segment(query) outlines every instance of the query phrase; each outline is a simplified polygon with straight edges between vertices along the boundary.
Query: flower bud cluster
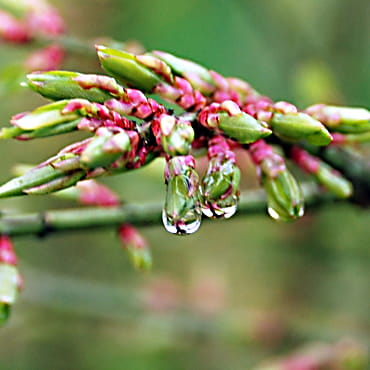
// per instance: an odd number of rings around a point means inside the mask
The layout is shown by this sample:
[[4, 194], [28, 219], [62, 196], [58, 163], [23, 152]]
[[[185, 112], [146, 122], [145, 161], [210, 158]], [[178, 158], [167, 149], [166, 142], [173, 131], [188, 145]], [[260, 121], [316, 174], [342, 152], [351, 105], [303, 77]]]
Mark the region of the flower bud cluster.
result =
[[[111, 76], [61, 71], [35, 72], [28, 75], [26, 84], [35, 91], [54, 102], [13, 117], [11, 126], [0, 131], [0, 138], [32, 139], [80, 130], [87, 131], [93, 136], [80, 142], [74, 143], [61, 150], [58, 154], [19, 177], [11, 180], [0, 187], [0, 197], [28, 194], [44, 194], [83, 184], [82, 180], [123, 172], [141, 167], [161, 156], [166, 159], [165, 179], [166, 189], [165, 202], [162, 216], [165, 227], [170, 233], [189, 234], [199, 229], [202, 216], [230, 218], [236, 211], [239, 195], [240, 171], [234, 149], [247, 151], [255, 165], [262, 185], [267, 193], [268, 212], [272, 218], [280, 220], [294, 220], [304, 214], [304, 200], [299, 184], [290, 171], [287, 164], [289, 159], [321, 185], [339, 198], [351, 197], [352, 184], [321, 159], [313, 156], [306, 151], [309, 147], [335, 145], [370, 140], [370, 113], [366, 109], [316, 105], [301, 111], [294, 105], [283, 101], [277, 102], [260, 94], [247, 83], [239, 79], [225, 77], [194, 62], [158, 51], [137, 55], [122, 50], [97, 46], [97, 52], [102, 66]], [[202, 179], [196, 172], [195, 156], [203, 150], [208, 153], [208, 167]], [[129, 228], [123, 227], [120, 235], [125, 244], [130, 245], [136, 240]], [[156, 95], [179, 106], [180, 112], [175, 112], [155, 100]], [[129, 247], [136, 262], [138, 249]]]

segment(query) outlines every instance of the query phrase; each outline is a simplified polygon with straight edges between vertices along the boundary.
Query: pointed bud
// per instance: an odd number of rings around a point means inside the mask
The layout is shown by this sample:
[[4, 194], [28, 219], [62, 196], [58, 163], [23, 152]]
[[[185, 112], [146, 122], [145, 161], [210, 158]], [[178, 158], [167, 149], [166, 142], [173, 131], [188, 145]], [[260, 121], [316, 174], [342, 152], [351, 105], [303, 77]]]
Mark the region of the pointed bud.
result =
[[163, 61], [151, 55], [136, 55], [135, 58], [138, 62], [150, 69], [154, 72], [159, 75], [166, 81], [170, 84], [173, 84], [174, 80], [174, 76], [173, 75], [170, 67]]
[[370, 111], [363, 108], [355, 108], [335, 106], [331, 106], [323, 104], [317, 104], [306, 109], [306, 112], [313, 117], [319, 120], [332, 130], [344, 133], [360, 133], [370, 131]]
[[137, 230], [136, 228], [129, 224], [124, 224], [119, 227], [118, 232], [119, 238], [122, 244], [122, 247], [127, 250], [132, 263], [137, 270], [150, 270], [152, 266], [152, 261], [151, 252], [147, 242]]
[[318, 158], [310, 154], [304, 150], [297, 146], [293, 146], [291, 152], [291, 157], [294, 162], [301, 168], [306, 172], [314, 176], [317, 181], [324, 186], [331, 192], [335, 195], [340, 198], [347, 198], [351, 196], [353, 192], [353, 188], [351, 182], [344, 178], [340, 173]]
[[[24, 84], [48, 99], [56, 100], [80, 98], [85, 99], [99, 103], [102, 103], [113, 96], [110, 92], [114, 90], [115, 92], [115, 86], [111, 85], [117, 84], [113, 79], [106, 76], [92, 75], [86, 75], [74, 72], [64, 71], [51, 71], [47, 72], [34, 72], [27, 75], [27, 82]], [[104, 79], [104, 86], [101, 80]], [[105, 87], [103, 90], [102, 85]]]
[[7, 41], [17, 43], [24, 43], [30, 41], [31, 35], [30, 37], [29, 31], [26, 27], [21, 21], [4, 11], [0, 10], [0, 37]]
[[120, 200], [117, 194], [115, 193], [106, 186], [95, 181], [95, 180], [90, 179], [86, 180], [80, 181], [73, 187], [65, 189], [55, 193], [54, 195], [62, 199], [76, 201], [84, 205], [100, 206], [105, 207], [117, 206], [120, 204]]
[[221, 136], [217, 136], [211, 140], [208, 151], [209, 163], [206, 175], [202, 181], [202, 193], [204, 198], [202, 208], [202, 213], [209, 217], [219, 217], [230, 218], [236, 212], [239, 195], [240, 171], [235, 162], [235, 155], [230, 149], [225, 139]]
[[24, 62], [24, 66], [27, 71], [35, 71], [33, 70], [42, 71], [47, 71], [54, 70], [60, 68], [64, 58], [65, 53], [63, 48], [57, 44], [52, 44], [40, 49], [36, 50], [31, 53]]
[[304, 202], [303, 195], [298, 183], [288, 170], [282, 157], [273, 152], [272, 148], [262, 140], [260, 140], [250, 145], [249, 152], [253, 161], [256, 165], [260, 173], [262, 183], [265, 189], [267, 194], [268, 212], [270, 216], [276, 220], [289, 221], [303, 216], [304, 212]]
[[353, 188], [352, 183], [343, 177], [339, 172], [335, 170], [331, 167], [323, 162], [321, 162], [320, 167], [318, 171], [315, 176], [318, 182], [325, 186], [328, 190], [338, 197], [341, 198], [346, 198], [350, 197], [353, 193]]
[[[32, 189], [36, 190], [38, 186], [46, 185], [45, 189], [54, 188], [54, 185], [58, 187], [62, 184], [70, 184], [67, 186], [71, 186], [71, 179], [69, 176], [72, 172], [76, 183], [82, 176], [81, 172], [73, 173], [80, 168], [79, 157], [69, 153], [67, 153], [51, 159], [38, 166], [33, 168], [23, 175], [15, 178], [0, 186], [0, 198], [23, 195]], [[61, 182], [52, 183], [57, 179], [62, 179]], [[54, 190], [60, 190], [60, 187]]]
[[[278, 173], [276, 177], [268, 177], [268, 171], [262, 170], [262, 181], [267, 193], [268, 212], [271, 217], [276, 220], [288, 221], [296, 219], [304, 215], [304, 202], [301, 190], [297, 182], [290, 172], [285, 168], [282, 172]], [[268, 162], [272, 159], [269, 159], [264, 161], [262, 165], [263, 167], [272, 165]]]
[[[333, 143], [338, 144], [344, 144], [361, 143], [365, 143], [370, 142], [370, 129], [369, 131], [361, 133], [347, 134], [333, 133], [333, 137], [334, 137]], [[0, 134], [1, 136], [1, 131]]]
[[163, 80], [150, 69], [144, 66], [136, 60], [135, 55], [115, 49], [107, 48], [103, 46], [96, 46], [101, 64], [104, 69], [105, 70], [114, 77], [125, 84], [137, 88], [146, 92], [151, 92], [155, 86]]
[[202, 110], [199, 114], [198, 118], [200, 123], [207, 128], [218, 130], [242, 144], [251, 143], [270, 135], [273, 132], [270, 130], [250, 115], [241, 111], [238, 105], [232, 101], [224, 101], [222, 104], [214, 103]]
[[164, 225], [167, 231], [174, 234], [184, 235], [196, 232], [200, 226], [201, 220], [201, 210], [199, 184], [199, 178], [194, 168], [195, 162], [193, 156], [179, 156], [168, 160], [165, 171], [166, 187], [166, 198], [162, 216]]
[[296, 113], [292, 112], [290, 113], [274, 113], [269, 123], [275, 133], [284, 138], [291, 140], [305, 140], [314, 145], [327, 145], [331, 142], [332, 138], [329, 132], [321, 122], [304, 113]]
[[171, 156], [184, 155], [188, 154], [191, 148], [191, 144], [194, 138], [194, 130], [192, 127], [190, 122], [185, 120], [181, 120], [176, 117], [165, 114], [163, 114], [152, 122], [152, 130], [155, 137], [156, 137], [157, 143], [161, 145], [166, 154]]
[[59, 124], [71, 122], [76, 120], [80, 118], [79, 114], [75, 112], [62, 113], [63, 108], [68, 104], [68, 100], [64, 100], [45, 105], [37, 108], [34, 111], [26, 113], [22, 113], [12, 117], [11, 123], [16, 126], [23, 130], [28, 130], [26, 131], [34, 130], [46, 127], [54, 126]]
[[[42, 127], [31, 131], [27, 131], [21, 130], [23, 131], [19, 134], [14, 137], [19, 140], [29, 140], [37, 138], [42, 138], [54, 136], [63, 134], [71, 132], [77, 130], [81, 119], [76, 120], [51, 126]], [[1, 131], [0, 133], [0, 139], [1, 137]]]
[[209, 70], [198, 64], [192, 61], [180, 58], [168, 53], [161, 51], [154, 51], [149, 53], [159, 58], [169, 65], [174, 72], [189, 81], [193, 88], [199, 91], [203, 94], [208, 95], [215, 91], [216, 87], [213, 80], [212, 75]]
[[81, 164], [90, 169], [100, 167], [105, 167], [109, 165], [121, 156], [131, 150], [130, 140], [129, 136], [123, 131], [116, 134], [111, 133], [107, 128], [101, 128], [97, 131], [97, 135], [92, 139], [83, 151], [81, 155]]
[[0, 264], [5, 264], [15, 266], [17, 265], [17, 257], [15, 253], [13, 245], [9, 237], [5, 235], [0, 235]]
[[44, 195], [59, 191], [73, 186], [86, 176], [86, 172], [82, 170], [78, 170], [80, 171], [75, 171], [70, 173], [66, 175], [37, 186], [23, 190], [23, 192], [29, 195]]
[[270, 135], [272, 131], [263, 125], [251, 116], [243, 112], [237, 115], [231, 116], [225, 113], [220, 113], [219, 127], [221, 131], [230, 137], [236, 140], [242, 144], [251, 143], [256, 141], [259, 139], [264, 138]]

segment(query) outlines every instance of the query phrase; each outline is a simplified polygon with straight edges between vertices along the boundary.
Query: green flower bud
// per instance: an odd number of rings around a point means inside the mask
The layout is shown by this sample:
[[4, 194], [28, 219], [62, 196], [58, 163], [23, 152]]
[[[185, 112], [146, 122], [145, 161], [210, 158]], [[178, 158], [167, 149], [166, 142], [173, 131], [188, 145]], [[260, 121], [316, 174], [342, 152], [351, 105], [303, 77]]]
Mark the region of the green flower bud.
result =
[[323, 123], [333, 131], [345, 133], [360, 133], [370, 131], [370, 111], [363, 108], [355, 108], [335, 106], [330, 106], [323, 104], [318, 104], [307, 108], [306, 112]]
[[15, 302], [18, 294], [19, 278], [19, 274], [17, 269], [15, 266], [8, 264], [0, 263], [0, 326], [8, 319], [10, 312], [10, 308]]
[[207, 172], [202, 182], [202, 192], [204, 199], [202, 210], [205, 215], [209, 217], [220, 217], [229, 218], [236, 212], [239, 196], [240, 172], [239, 168], [230, 160], [221, 161], [217, 158], [212, 158], [210, 160]]
[[162, 217], [164, 225], [167, 231], [174, 234], [184, 235], [193, 233], [198, 230], [201, 222], [201, 210], [199, 184], [199, 179], [198, 175], [194, 169], [194, 159], [190, 156], [175, 157], [169, 160], [166, 167], [166, 197]]
[[275, 133], [287, 139], [294, 140], [305, 140], [314, 145], [327, 145], [331, 142], [332, 138], [329, 132], [321, 122], [304, 113], [289, 113], [285, 114], [281, 113], [274, 113], [271, 120], [269, 123]]
[[63, 170], [54, 168], [52, 165], [49, 164], [44, 166], [34, 168], [29, 171], [23, 175], [15, 178], [0, 186], [0, 198], [23, 195], [25, 190], [36, 186], [41, 185], [63, 176], [65, 174]]
[[145, 271], [151, 269], [152, 265], [152, 258], [150, 249], [147, 242], [133, 226], [128, 224], [124, 224], [119, 227], [118, 235], [123, 248], [127, 250], [132, 263], [137, 270]]
[[298, 183], [288, 170], [282, 157], [276, 154], [272, 154], [262, 160], [260, 165], [262, 182], [267, 194], [268, 213], [273, 218], [277, 220], [287, 221], [296, 219], [304, 215], [304, 202], [303, 195]]
[[227, 113], [220, 112], [219, 115], [219, 128], [223, 133], [232, 138], [243, 144], [255, 142], [259, 139], [269, 136], [272, 132], [271, 130], [264, 126], [252, 116], [246, 113], [242, 112], [238, 114], [234, 115], [230, 115]]
[[80, 98], [99, 103], [102, 103], [107, 100], [112, 98], [112, 95], [108, 92], [96, 87], [83, 88], [77, 79], [83, 77], [87, 78], [91, 75], [84, 75], [79, 73], [66, 71], [49, 71], [47, 72], [40, 72], [32, 73], [27, 75], [27, 81], [25, 85], [47, 98], [52, 100], [69, 99]]
[[174, 72], [188, 80], [194, 88], [198, 90], [202, 93], [207, 95], [211, 93], [215, 90], [215, 86], [211, 75], [209, 70], [198, 64], [189, 60], [183, 59], [175, 56], [169, 53], [164, 52], [160, 51], [154, 51], [148, 54], [154, 55], [165, 62], [165, 63], [169, 65]]
[[63, 114], [62, 112], [63, 108], [67, 105], [68, 101], [64, 100], [45, 105], [37, 108], [33, 112], [24, 113], [14, 116], [11, 121], [13, 125], [14, 125], [25, 131], [35, 130], [60, 124], [67, 123], [74, 121], [80, 118], [79, 114], [76, 112], [72, 112]]
[[123, 83], [147, 92], [151, 92], [156, 85], [162, 81], [162, 79], [148, 68], [144, 66], [136, 60], [135, 55], [119, 50], [107, 48], [103, 46], [97, 46], [98, 54], [102, 67], [110, 74]]
[[353, 188], [352, 184], [339, 173], [329, 166], [324, 163], [325, 162], [320, 161], [319, 168], [317, 172], [314, 175], [320, 183], [324, 185], [327, 189], [335, 195], [340, 198], [347, 198], [351, 196], [353, 192]]
[[184, 155], [188, 154], [191, 148], [191, 144], [194, 138], [194, 130], [191, 125], [189, 121], [184, 121], [180, 120], [173, 116], [166, 115], [162, 115], [157, 122], [153, 123], [159, 125], [158, 132], [156, 136], [158, 136], [161, 144], [164, 151], [171, 156]]
[[[90, 169], [101, 167], [105, 167], [109, 165], [117, 159], [123, 154], [128, 152], [131, 148], [129, 136], [124, 131], [114, 135], [107, 130], [99, 129], [101, 135], [93, 138], [83, 151], [81, 155], [81, 164], [86, 167]], [[104, 134], [101, 134], [103, 132], [104, 130]]]
[[82, 170], [78, 170], [80, 171], [75, 171], [69, 174], [50, 181], [46, 183], [30, 188], [23, 190], [23, 192], [29, 195], [44, 195], [59, 191], [68, 188], [77, 184], [77, 182], [81, 180], [86, 176], [86, 172]]

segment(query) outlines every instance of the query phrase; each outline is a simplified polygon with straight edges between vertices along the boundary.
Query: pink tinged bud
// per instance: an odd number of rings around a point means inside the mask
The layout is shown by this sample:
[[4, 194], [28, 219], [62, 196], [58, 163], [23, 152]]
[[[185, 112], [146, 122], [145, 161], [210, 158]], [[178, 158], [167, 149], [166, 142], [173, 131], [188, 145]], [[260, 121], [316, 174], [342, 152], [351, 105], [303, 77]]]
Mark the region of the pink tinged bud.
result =
[[189, 155], [187, 156], [180, 156], [169, 158], [165, 169], [166, 191], [166, 196], [164, 208], [162, 214], [163, 223], [167, 231], [174, 234], [182, 235], [191, 234], [195, 232], [199, 229], [201, 221], [201, 206], [200, 201], [199, 178], [195, 170], [195, 161], [193, 157]]
[[237, 78], [229, 77], [230, 78], [226, 78], [228, 85], [231, 90], [236, 91], [236, 92], [244, 97], [251, 94], [257, 94], [251, 87], [248, 83], [242, 80]]
[[294, 162], [307, 173], [314, 174], [318, 172], [319, 168], [319, 159], [311, 155], [304, 150], [297, 146], [294, 146], [291, 151], [291, 157]]
[[4, 264], [11, 265], [15, 266], [17, 263], [17, 258], [14, 249], [13, 245], [9, 237], [5, 235], [0, 235], [0, 264]]
[[1, 312], [5, 305], [11, 306], [15, 303], [19, 289], [20, 285], [20, 280], [18, 270], [14, 265], [4, 264], [0, 264], [0, 325], [3, 321], [5, 317], [2, 317], [3, 312]]
[[18, 20], [6, 12], [0, 10], [0, 37], [7, 41], [17, 43], [22, 43], [30, 41], [30, 36], [28, 31], [26, 27]]
[[332, 140], [331, 145], [344, 145], [342, 144], [346, 143], [346, 135], [339, 133], [336, 132], [331, 134], [333, 139]]
[[259, 111], [256, 113], [256, 117], [259, 121], [266, 122], [270, 122], [273, 116], [273, 112], [269, 111]]
[[160, 75], [164, 80], [170, 84], [174, 83], [173, 82], [173, 75], [171, 69], [166, 63], [159, 59], [155, 57], [148, 55], [136, 55], [136, 60], [140, 63], [154, 71], [156, 73]]
[[230, 101], [225, 101], [220, 104], [220, 110], [224, 110], [225, 111], [231, 116], [241, 114], [241, 110], [238, 105], [234, 102], [229, 100]]
[[27, 70], [31, 71], [36, 70], [41, 71], [45, 71], [52, 70], [60, 68], [61, 65], [64, 58], [64, 51], [58, 44], [54, 44], [39, 50], [34, 51], [26, 60], [24, 65]]
[[107, 76], [102, 75], [88, 74], [85, 75], [81, 74], [71, 79], [78, 83], [83, 89], [87, 89], [98, 88], [118, 97], [124, 96], [125, 92], [124, 88], [117, 83], [115, 79]]
[[297, 113], [298, 111], [298, 109], [293, 104], [283, 101], [279, 101], [273, 105], [273, 109], [278, 112], [281, 113], [287, 114], [292, 113]]
[[64, 112], [64, 109], [68, 103], [68, 101], [58, 101], [37, 108], [33, 111], [19, 114], [12, 117], [11, 122], [14, 125], [24, 130], [33, 130], [41, 128], [50, 126], [54, 126], [58, 124], [70, 122], [80, 118], [80, 116], [72, 111], [68, 111]]
[[216, 72], [212, 70], [210, 70], [209, 73], [211, 76], [213, 81], [217, 88], [217, 89], [225, 91], [229, 90], [229, 84], [226, 78], [222, 76]]
[[216, 136], [210, 140], [208, 151], [209, 162], [207, 172], [202, 181], [202, 193], [203, 197], [202, 212], [208, 217], [219, 217], [230, 218], [236, 212], [239, 195], [240, 171], [235, 164], [235, 154], [231, 150], [225, 139], [221, 136]]
[[104, 185], [100, 184], [93, 180], [84, 180], [86, 181], [81, 181], [76, 185], [79, 195], [79, 202], [85, 205], [92, 205], [108, 207], [111, 206], [116, 206], [120, 204], [120, 201], [118, 195]]
[[147, 242], [139, 232], [136, 228], [129, 224], [124, 224], [119, 227], [118, 232], [119, 239], [122, 243], [122, 247], [126, 249], [135, 268], [139, 270], [149, 270], [152, 266], [152, 259], [149, 247]]
[[172, 69], [175, 73], [183, 77], [196, 89], [207, 95], [212, 93], [215, 89], [213, 82], [212, 77], [210, 73], [207, 69], [200, 65], [192, 61], [176, 57], [176, 56], [160, 51], [153, 51], [152, 54], [166, 62]]
[[296, 146], [294, 146], [291, 151], [291, 157], [294, 162], [305, 171], [313, 175], [318, 182], [335, 195], [340, 198], [347, 198], [351, 196], [353, 192], [353, 188], [351, 183], [346, 179], [337, 171], [332, 168], [324, 162], [317, 158], [311, 155], [302, 149]]
[[63, 34], [65, 31], [65, 27], [64, 22], [57, 10], [52, 7], [48, 6], [49, 7], [39, 10], [41, 11], [34, 10], [28, 13], [26, 17], [26, 23], [28, 28], [32, 34], [41, 34], [47, 36], [57, 36]]
[[355, 108], [335, 106], [330, 106], [323, 104], [317, 104], [306, 109], [306, 113], [319, 120], [331, 129], [337, 131], [344, 133], [358, 133], [370, 131], [370, 111], [363, 108]]
[[21, 287], [21, 282], [19, 273], [16, 267], [17, 259], [11, 242], [9, 238], [4, 235], [0, 235], [0, 326], [8, 319], [10, 312], [10, 307], [15, 303], [17, 296], [18, 292]]

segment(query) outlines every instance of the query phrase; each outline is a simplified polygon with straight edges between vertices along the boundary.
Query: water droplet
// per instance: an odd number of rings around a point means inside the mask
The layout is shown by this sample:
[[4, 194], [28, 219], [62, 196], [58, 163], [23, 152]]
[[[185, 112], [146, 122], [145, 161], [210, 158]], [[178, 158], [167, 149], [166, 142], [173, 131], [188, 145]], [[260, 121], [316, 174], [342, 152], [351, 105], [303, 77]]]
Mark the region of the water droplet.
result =
[[224, 215], [222, 216], [226, 219], [230, 218], [231, 217], [236, 213], [237, 209], [237, 204], [222, 208], [221, 209]]
[[237, 210], [237, 206], [236, 204], [225, 207], [211, 206], [210, 206], [206, 204], [202, 206], [202, 211], [204, 215], [210, 218], [223, 218], [227, 219], [231, 217], [235, 214]]
[[268, 213], [274, 220], [281, 221], [292, 221], [303, 216], [304, 214], [304, 207], [302, 206], [297, 206], [293, 208], [293, 212], [289, 214], [284, 212], [285, 213], [280, 212], [273, 208], [274, 207], [269, 206], [268, 209]]
[[273, 218], [275, 220], [284, 220], [279, 214], [274, 208], [270, 207], [268, 207], [268, 213], [272, 219]]
[[170, 233], [180, 235], [187, 235], [195, 233], [199, 228], [201, 224], [201, 214], [195, 214], [193, 219], [189, 222], [185, 222], [180, 220], [175, 220], [168, 216], [164, 209], [162, 212], [162, 218], [163, 224], [166, 230]]

